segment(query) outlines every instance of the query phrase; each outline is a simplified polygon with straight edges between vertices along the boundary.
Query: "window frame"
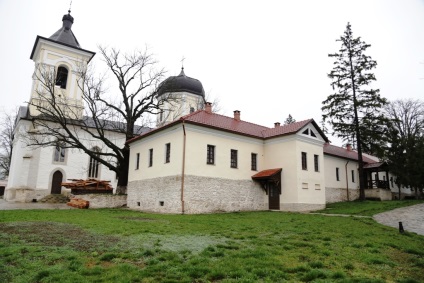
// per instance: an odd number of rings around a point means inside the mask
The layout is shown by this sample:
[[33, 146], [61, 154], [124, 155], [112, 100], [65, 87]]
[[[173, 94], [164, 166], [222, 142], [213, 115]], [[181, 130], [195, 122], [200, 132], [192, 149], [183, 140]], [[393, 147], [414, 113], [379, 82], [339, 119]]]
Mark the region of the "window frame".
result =
[[152, 167], [153, 165], [153, 148], [151, 148], [150, 147], [149, 152], [148, 167]]
[[215, 145], [212, 145], [208, 144], [207, 147], [207, 158], [206, 163], [209, 165], [214, 165], [215, 163]]
[[171, 147], [171, 143], [166, 143], [165, 146], [165, 163], [170, 163]]
[[68, 68], [66, 66], [62, 65], [60, 65], [59, 67], [58, 65], [55, 81], [55, 86], [59, 87], [62, 89], [66, 89], [67, 87], [67, 83], [69, 72]]
[[336, 180], [339, 181], [340, 181], [340, 172], [338, 171], [340, 171], [338, 166], [337, 168], [336, 166]]
[[307, 153], [305, 152], [301, 152], [301, 160], [302, 170], [308, 171], [307, 170]]
[[251, 170], [253, 171], [257, 171], [257, 153], [251, 153]]
[[355, 183], [355, 170], [351, 170], [351, 177], [352, 183]]
[[140, 161], [140, 153], [136, 153], [136, 159], [135, 170], [138, 170], [139, 169]]
[[53, 153], [53, 163], [66, 163], [66, 148], [62, 146], [64, 145], [58, 143], [55, 147]]
[[[97, 179], [99, 178], [100, 172], [100, 162], [91, 156], [89, 156], [89, 163], [88, 174], [88, 178]], [[95, 155], [99, 156], [101, 151], [100, 152], [100, 148], [96, 147], [95, 146], [92, 150], [93, 152], [97, 152], [97, 154]]]
[[319, 155], [314, 154], [314, 170], [315, 172], [319, 172]]
[[233, 168], [238, 168], [238, 150], [232, 149], [230, 151], [230, 167]]

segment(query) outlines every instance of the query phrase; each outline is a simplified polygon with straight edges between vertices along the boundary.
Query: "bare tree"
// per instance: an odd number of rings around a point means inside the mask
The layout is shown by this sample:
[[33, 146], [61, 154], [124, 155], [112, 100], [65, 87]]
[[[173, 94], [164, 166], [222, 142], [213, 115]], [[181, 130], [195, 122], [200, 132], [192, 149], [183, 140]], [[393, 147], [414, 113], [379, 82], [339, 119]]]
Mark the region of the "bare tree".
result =
[[424, 165], [424, 101], [409, 99], [391, 101], [385, 108], [386, 114], [390, 122], [388, 125], [388, 137], [389, 145], [386, 151], [385, 157], [389, 165], [390, 169], [397, 177], [396, 183], [399, 187], [399, 199], [400, 197], [400, 186], [405, 185], [414, 188], [417, 196], [418, 190], [423, 190], [424, 186], [424, 173], [422, 169]]
[[0, 118], [0, 180], [6, 177], [9, 175], [11, 158], [12, 156], [13, 142], [13, 138], [15, 126], [16, 112], [9, 112], [5, 111]]
[[35, 108], [40, 114], [33, 117], [33, 133], [27, 136], [29, 145], [38, 146], [60, 146], [66, 148], [76, 148], [81, 150], [97, 161], [116, 173], [118, 177], [117, 193], [125, 193], [128, 180], [129, 152], [129, 146], [125, 143], [117, 144], [116, 132], [122, 134], [126, 141], [138, 135], [151, 114], [156, 114], [161, 111], [160, 102], [156, 99], [155, 90], [165, 74], [164, 69], [156, 69], [157, 63], [150, 53], [143, 51], [135, 51], [129, 54], [113, 48], [100, 47], [101, 60], [106, 64], [108, 72], [116, 79], [117, 88], [110, 92], [106, 87], [106, 76], [95, 77], [91, 68], [81, 68], [78, 72], [78, 86], [81, 91], [83, 103], [74, 100], [62, 94], [62, 90], [57, 87], [56, 72], [50, 66], [39, 65], [34, 75], [39, 84], [37, 91], [38, 99], [33, 99], [29, 106]]

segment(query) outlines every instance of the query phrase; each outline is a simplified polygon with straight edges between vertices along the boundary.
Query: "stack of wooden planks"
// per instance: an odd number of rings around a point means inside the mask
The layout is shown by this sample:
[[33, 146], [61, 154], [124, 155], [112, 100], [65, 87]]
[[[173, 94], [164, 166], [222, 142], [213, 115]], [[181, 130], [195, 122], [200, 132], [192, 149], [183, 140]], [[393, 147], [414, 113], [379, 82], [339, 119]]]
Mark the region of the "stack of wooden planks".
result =
[[110, 186], [110, 181], [99, 180], [93, 179], [89, 179], [85, 180], [81, 179], [67, 179], [72, 182], [62, 182], [62, 184], [61, 185], [67, 188], [71, 189], [71, 193], [76, 195], [81, 194], [104, 193], [109, 193], [109, 194], [113, 193], [113, 189], [111, 185]]
[[72, 198], [67, 204], [69, 206], [70, 206], [82, 209], [87, 209], [89, 206], [89, 201], [84, 201], [86, 200], [76, 198]]

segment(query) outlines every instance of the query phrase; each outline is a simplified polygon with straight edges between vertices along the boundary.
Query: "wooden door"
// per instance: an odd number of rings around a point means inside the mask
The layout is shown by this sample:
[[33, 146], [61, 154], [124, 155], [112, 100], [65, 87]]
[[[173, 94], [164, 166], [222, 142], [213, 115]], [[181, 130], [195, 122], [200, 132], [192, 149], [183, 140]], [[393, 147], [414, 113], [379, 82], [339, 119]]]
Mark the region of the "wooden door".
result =
[[269, 206], [269, 209], [272, 210], [279, 210], [280, 208], [280, 192], [278, 186], [274, 182], [270, 182], [266, 185], [268, 185]]
[[56, 171], [53, 175], [51, 189], [51, 194], [61, 194], [61, 185], [63, 177], [63, 175], [60, 171]]

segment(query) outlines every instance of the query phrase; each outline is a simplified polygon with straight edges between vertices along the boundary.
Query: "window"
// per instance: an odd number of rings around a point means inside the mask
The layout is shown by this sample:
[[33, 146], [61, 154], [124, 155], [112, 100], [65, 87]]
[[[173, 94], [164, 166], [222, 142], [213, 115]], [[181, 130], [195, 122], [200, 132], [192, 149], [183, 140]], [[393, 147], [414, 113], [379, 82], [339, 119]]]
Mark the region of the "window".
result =
[[170, 161], [170, 160], [171, 144], [169, 143], [167, 143], [165, 147], [165, 163], [169, 163]]
[[351, 170], [351, 175], [352, 181], [354, 184], [355, 180], [355, 171], [353, 170]]
[[302, 170], [307, 170], [307, 156], [306, 152], [302, 152], [301, 154]]
[[302, 183], [302, 189], [308, 189], [308, 183]]
[[255, 153], [251, 153], [251, 170], [253, 171], [257, 171], [257, 154]]
[[207, 145], [207, 164], [214, 164], [215, 162], [215, 146], [213, 145]]
[[237, 168], [237, 154], [238, 154], [237, 150], [231, 149], [231, 168]]
[[195, 108], [194, 107], [190, 107], [190, 113], [191, 113], [195, 112]]
[[339, 168], [336, 168], [336, 180], [339, 181], [340, 181], [339, 174]]
[[54, 162], [58, 162], [62, 163], [66, 161], [65, 160], [66, 151], [62, 144], [57, 144], [55, 148], [54, 155]]
[[149, 167], [152, 167], [153, 165], [153, 149], [149, 149]]
[[315, 172], [319, 172], [319, 157], [318, 155], [314, 155], [314, 164]]
[[309, 129], [307, 129], [303, 131], [302, 134], [309, 135]]
[[140, 154], [141, 153], [137, 153], [136, 156], [136, 164], [135, 169], [138, 170], [139, 168]]
[[315, 133], [314, 133], [311, 129], [310, 134], [312, 137], [316, 137]]
[[99, 158], [100, 149], [97, 147], [96, 147], [92, 149], [94, 156], [90, 156], [89, 166], [88, 177], [91, 178], [98, 178], [99, 174], [99, 161], [95, 159], [95, 157]]
[[66, 89], [67, 79], [68, 75], [68, 71], [66, 67], [60, 66], [57, 70], [56, 82], [55, 84], [56, 86], [60, 86], [60, 88], [65, 89]]
[[393, 177], [390, 177], [391, 188], [395, 187], [394, 186]]

